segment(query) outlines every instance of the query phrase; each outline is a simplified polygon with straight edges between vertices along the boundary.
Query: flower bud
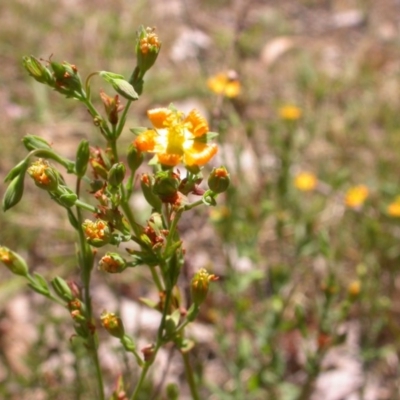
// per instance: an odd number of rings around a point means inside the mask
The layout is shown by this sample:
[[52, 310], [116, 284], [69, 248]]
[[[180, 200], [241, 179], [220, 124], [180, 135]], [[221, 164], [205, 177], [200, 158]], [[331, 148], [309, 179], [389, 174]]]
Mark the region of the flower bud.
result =
[[54, 290], [58, 296], [62, 299], [67, 302], [70, 302], [74, 297], [70, 288], [66, 281], [59, 277], [55, 277], [51, 282], [51, 284]]
[[167, 171], [159, 171], [155, 176], [155, 180], [153, 188], [153, 192], [160, 197], [162, 201], [167, 202], [171, 199], [175, 199], [180, 184], [180, 180], [178, 175]]
[[64, 186], [60, 186], [57, 191], [55, 195], [55, 200], [64, 207], [69, 208], [73, 207], [78, 199], [78, 196], [70, 189]]
[[113, 313], [112, 313], [105, 311], [100, 315], [101, 322], [104, 328], [113, 336], [117, 338], [121, 339], [124, 337], [125, 333], [123, 324], [121, 319]]
[[152, 360], [155, 353], [155, 348], [154, 344], [148, 344], [150, 345], [146, 345], [141, 351], [143, 353], [144, 359], [147, 362]]
[[41, 83], [47, 84], [53, 87], [55, 82], [53, 75], [49, 69], [42, 64], [39, 60], [32, 56], [23, 56], [23, 64], [24, 68], [28, 71], [29, 75], [31, 76], [37, 81]]
[[123, 76], [110, 72], [105, 71], [101, 71], [99, 75], [105, 80], [112, 85], [115, 91], [123, 97], [129, 100], [133, 101], [138, 99], [138, 95], [133, 87], [129, 82], [125, 80]]
[[24, 189], [24, 183], [25, 171], [12, 179], [12, 180], [8, 186], [3, 198], [2, 207], [4, 212], [11, 208], [17, 204], [18, 204], [22, 197]]
[[214, 168], [211, 172], [208, 179], [208, 185], [211, 190], [215, 193], [221, 193], [225, 192], [228, 188], [230, 184], [230, 177], [228, 172], [224, 166], [218, 168]]
[[143, 153], [139, 150], [138, 150], [136, 146], [132, 143], [128, 148], [127, 161], [128, 166], [132, 172], [135, 172], [139, 167], [142, 163], [144, 158]]
[[119, 254], [110, 252], [109, 252], [100, 259], [98, 267], [100, 271], [101, 270], [110, 273], [118, 273], [123, 271], [127, 266], [126, 260], [122, 258]]
[[59, 92], [64, 94], [68, 97], [75, 97], [75, 94], [82, 94], [83, 92], [82, 83], [76, 66], [67, 62], [60, 63], [56, 62], [50, 62], [50, 65], [54, 73], [55, 83], [55, 90], [59, 91]]
[[39, 149], [51, 149], [51, 147], [49, 143], [44, 139], [38, 136], [34, 135], [25, 135], [22, 140], [23, 143], [25, 147], [28, 151], [31, 151]]
[[143, 174], [141, 178], [141, 186], [143, 194], [146, 200], [156, 211], [161, 212], [161, 209], [162, 203], [160, 199], [153, 191], [153, 186], [150, 178], [148, 174]]
[[191, 282], [191, 291], [192, 299], [195, 305], [199, 305], [203, 303], [208, 293], [209, 287], [209, 282], [218, 280], [218, 277], [213, 274], [209, 274], [203, 267], [195, 274]]
[[136, 47], [137, 65], [140, 71], [142, 77], [154, 64], [158, 56], [161, 47], [161, 43], [156, 33], [154, 28], [145, 28], [141, 26], [138, 31], [137, 36]]
[[120, 185], [123, 181], [125, 176], [126, 170], [125, 165], [121, 162], [114, 164], [111, 168], [108, 173], [107, 181], [111, 186], [116, 187]]
[[26, 263], [24, 259], [18, 254], [3, 246], [0, 246], [0, 260], [13, 274], [26, 277], [29, 271]]
[[31, 165], [27, 170], [28, 173], [34, 181], [35, 184], [40, 188], [49, 191], [55, 191], [58, 186], [58, 173], [55, 169], [51, 167], [47, 161], [42, 159], [38, 159], [38, 160], [31, 164]]
[[102, 89], [100, 92], [100, 97], [104, 105], [105, 111], [107, 115], [109, 121], [112, 125], [116, 125], [118, 123], [119, 117], [118, 113], [123, 110], [124, 107], [120, 102], [118, 94], [113, 97], [108, 96]]
[[95, 247], [101, 247], [110, 242], [111, 236], [110, 230], [106, 222], [99, 219], [94, 222], [87, 220], [82, 224], [83, 231], [89, 244]]
[[80, 143], [78, 147], [76, 155], [75, 168], [76, 175], [81, 178], [85, 175], [90, 156], [90, 152], [89, 143], [86, 139], [83, 139]]

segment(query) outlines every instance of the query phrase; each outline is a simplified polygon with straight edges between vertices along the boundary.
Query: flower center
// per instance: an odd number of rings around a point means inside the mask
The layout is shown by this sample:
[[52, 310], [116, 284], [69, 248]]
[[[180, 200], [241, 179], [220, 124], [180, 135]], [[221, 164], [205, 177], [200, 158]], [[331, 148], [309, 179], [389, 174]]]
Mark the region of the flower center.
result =
[[164, 123], [165, 127], [167, 130], [167, 153], [174, 154], [183, 155], [184, 151], [184, 146], [185, 142], [188, 138], [187, 137], [188, 130], [187, 123], [183, 123], [182, 118], [183, 113], [177, 112], [172, 112], [166, 119]]

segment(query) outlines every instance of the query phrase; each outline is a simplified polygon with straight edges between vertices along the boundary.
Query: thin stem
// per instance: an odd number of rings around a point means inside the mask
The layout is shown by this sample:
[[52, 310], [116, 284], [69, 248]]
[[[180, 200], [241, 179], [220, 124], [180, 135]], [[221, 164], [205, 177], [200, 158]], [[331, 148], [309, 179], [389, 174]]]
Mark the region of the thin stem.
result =
[[200, 399], [197, 388], [196, 382], [195, 382], [193, 370], [190, 363], [189, 357], [189, 353], [185, 352], [181, 352], [182, 358], [184, 362], [184, 365], [187, 382], [189, 386], [192, 397], [193, 400], [200, 400]]
[[137, 399], [140, 392], [141, 388], [143, 384], [148, 371], [151, 365], [150, 361], [149, 363], [146, 363], [142, 370], [139, 380], [131, 397], [130, 400], [135, 400]]
[[132, 102], [131, 100], [128, 100], [127, 104], [125, 106], [120, 118], [115, 134], [115, 138], [117, 138], [120, 136], [125, 125], [126, 119], [127, 114], [129, 109]]
[[155, 268], [157, 267], [149, 267], [152, 275], [153, 280], [156, 285], [159, 292], [163, 291], [164, 290], [163, 286]]
[[[88, 350], [95, 367], [98, 389], [98, 396], [99, 400], [105, 400], [103, 379], [97, 349], [96, 332], [92, 332], [91, 328], [92, 322], [92, 306], [90, 292], [90, 285], [91, 271], [93, 267], [93, 256], [92, 251], [86, 240], [81, 226], [83, 221], [81, 210], [79, 207], [76, 207], [77, 217], [79, 225], [78, 233], [79, 237], [79, 243], [80, 253], [79, 251], [78, 259], [81, 271], [81, 277], [83, 284], [83, 299], [86, 310], [86, 320], [88, 332]], [[78, 178], [76, 186], [76, 193], [79, 197], [80, 191], [80, 186], [81, 180]]]

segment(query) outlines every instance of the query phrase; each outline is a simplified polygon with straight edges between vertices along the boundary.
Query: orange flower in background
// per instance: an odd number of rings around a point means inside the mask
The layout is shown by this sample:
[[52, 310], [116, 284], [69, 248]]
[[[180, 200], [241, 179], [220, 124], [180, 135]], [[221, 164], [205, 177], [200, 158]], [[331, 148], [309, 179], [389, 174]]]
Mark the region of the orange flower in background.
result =
[[395, 200], [387, 206], [387, 214], [393, 217], [400, 217], [400, 196], [397, 196]]
[[237, 97], [240, 93], [241, 89], [241, 85], [236, 72], [232, 70], [227, 71], [219, 73], [213, 76], [208, 79], [207, 84], [210, 90], [217, 94], [221, 94], [229, 98], [233, 98]]
[[209, 129], [207, 121], [202, 117], [198, 111], [194, 109], [186, 116], [181, 112], [171, 107], [169, 108], [160, 108], [149, 110], [147, 114], [154, 127], [140, 134], [135, 141], [135, 145], [139, 151], [155, 153], [160, 164], [167, 166], [175, 166], [181, 162], [188, 166], [201, 166], [209, 162], [213, 156], [217, 153], [217, 145], [208, 143], [208, 135]]
[[279, 117], [284, 120], [293, 121], [300, 119], [302, 115], [302, 111], [299, 107], [292, 105], [287, 105], [282, 107], [278, 109]]
[[362, 206], [369, 195], [369, 188], [364, 185], [358, 185], [351, 188], [346, 192], [345, 199], [345, 203], [347, 207], [352, 208], [357, 208]]
[[316, 188], [318, 181], [315, 175], [311, 173], [307, 172], [301, 172], [296, 176], [294, 180], [294, 184], [296, 188], [302, 191], [312, 191]]

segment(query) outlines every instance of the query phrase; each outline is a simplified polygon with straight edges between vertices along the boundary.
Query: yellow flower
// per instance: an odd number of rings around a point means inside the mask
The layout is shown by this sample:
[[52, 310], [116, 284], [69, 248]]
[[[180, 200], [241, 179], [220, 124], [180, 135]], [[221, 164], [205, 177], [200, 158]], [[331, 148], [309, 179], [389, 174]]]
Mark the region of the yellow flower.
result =
[[209, 131], [208, 122], [194, 108], [186, 117], [183, 113], [171, 108], [158, 108], [147, 111], [147, 114], [155, 129], [149, 129], [139, 135], [135, 141], [135, 145], [139, 151], [155, 153], [160, 164], [167, 166], [175, 166], [181, 162], [188, 166], [201, 166], [210, 161], [212, 157], [216, 154], [218, 149], [216, 145], [207, 143], [207, 134]]
[[301, 172], [295, 177], [294, 184], [296, 188], [302, 191], [310, 191], [314, 190], [317, 185], [318, 182], [316, 177], [314, 174], [307, 172]]
[[293, 121], [298, 120], [302, 115], [302, 110], [299, 108], [295, 106], [291, 105], [287, 105], [282, 107], [278, 110], [280, 118], [284, 120]]
[[241, 85], [236, 72], [232, 70], [226, 72], [222, 72], [208, 79], [207, 84], [210, 90], [217, 94], [222, 94], [228, 98], [232, 98], [237, 97], [240, 93], [241, 89]]
[[345, 203], [347, 207], [353, 208], [357, 208], [363, 205], [369, 194], [369, 189], [364, 185], [359, 185], [351, 188], [346, 192], [345, 199]]
[[397, 196], [395, 200], [387, 206], [387, 214], [393, 217], [400, 217], [400, 196]]

